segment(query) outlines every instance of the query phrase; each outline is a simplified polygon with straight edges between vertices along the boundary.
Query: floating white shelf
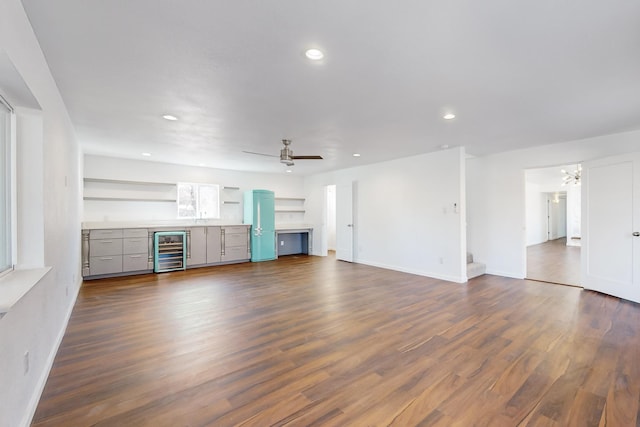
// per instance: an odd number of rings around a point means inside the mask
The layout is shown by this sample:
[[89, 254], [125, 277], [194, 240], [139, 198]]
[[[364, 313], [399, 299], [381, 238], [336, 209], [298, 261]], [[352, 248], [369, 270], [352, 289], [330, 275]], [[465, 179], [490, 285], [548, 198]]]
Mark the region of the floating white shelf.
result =
[[296, 201], [303, 202], [307, 199], [303, 198], [299, 198], [285, 197], [275, 197], [275, 200], [290, 201]]
[[147, 185], [170, 186], [176, 186], [176, 183], [160, 182], [141, 181], [127, 180], [104, 179], [98, 178], [84, 178], [84, 182], [104, 183], [111, 184], [134, 185]]
[[288, 213], [304, 213], [305, 211], [306, 210], [298, 209], [275, 209], [275, 212]]
[[169, 202], [176, 203], [176, 200], [174, 198], [170, 199], [169, 198], [163, 199], [146, 198], [132, 197], [100, 197], [86, 196], [82, 198], [85, 200], [98, 201], [132, 201], [155, 202]]

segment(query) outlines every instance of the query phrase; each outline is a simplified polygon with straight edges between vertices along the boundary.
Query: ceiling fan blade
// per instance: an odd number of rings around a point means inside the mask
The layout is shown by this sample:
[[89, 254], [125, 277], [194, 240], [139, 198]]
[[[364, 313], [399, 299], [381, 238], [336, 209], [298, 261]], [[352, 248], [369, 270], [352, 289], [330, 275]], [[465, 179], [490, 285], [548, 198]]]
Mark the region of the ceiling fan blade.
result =
[[265, 156], [270, 157], [281, 157], [277, 155], [275, 155], [267, 154], [243, 150], [242, 152], [250, 154]]
[[302, 155], [302, 156], [297, 155], [293, 155], [292, 154], [291, 159], [302, 160], [311, 160], [315, 159], [318, 160], [322, 160], [323, 158], [322, 156], [316, 155], [312, 155], [306, 156]]

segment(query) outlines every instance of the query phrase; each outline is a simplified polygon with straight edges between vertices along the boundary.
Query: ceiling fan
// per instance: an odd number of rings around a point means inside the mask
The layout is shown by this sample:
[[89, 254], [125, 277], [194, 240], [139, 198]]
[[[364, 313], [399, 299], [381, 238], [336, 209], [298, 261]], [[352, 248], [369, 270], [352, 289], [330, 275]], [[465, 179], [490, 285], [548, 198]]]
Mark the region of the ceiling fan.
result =
[[268, 154], [246, 151], [243, 150], [244, 153], [273, 157], [280, 157], [280, 162], [288, 166], [293, 166], [294, 164], [293, 160], [322, 160], [323, 158], [318, 155], [294, 155], [290, 147], [292, 141], [287, 139], [283, 139], [282, 142], [285, 146], [280, 151], [280, 156]]

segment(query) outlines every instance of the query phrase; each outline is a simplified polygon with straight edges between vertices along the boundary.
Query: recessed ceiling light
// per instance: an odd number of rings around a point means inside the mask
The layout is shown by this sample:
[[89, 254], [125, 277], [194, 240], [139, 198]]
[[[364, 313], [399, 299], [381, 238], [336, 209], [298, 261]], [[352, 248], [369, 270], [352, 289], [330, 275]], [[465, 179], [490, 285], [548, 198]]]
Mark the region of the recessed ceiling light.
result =
[[140, 154], [143, 156], [148, 157], [152, 156], [150, 155], [152, 154], [148, 152], [144, 152]]
[[447, 120], [451, 120], [455, 118], [457, 116], [454, 114], [450, 113], [443, 115], [443, 118]]
[[177, 117], [172, 115], [167, 114], [162, 116], [163, 118], [170, 121], [174, 121], [178, 120]]
[[305, 51], [305, 55], [308, 59], [315, 60], [313, 61], [321, 60], [324, 56], [323, 52], [318, 49], [314, 48]]
[[362, 155], [358, 153], [354, 153], [353, 156], [354, 157], [359, 157]]
[[206, 165], [203, 163], [199, 163], [198, 166], [203, 167]]

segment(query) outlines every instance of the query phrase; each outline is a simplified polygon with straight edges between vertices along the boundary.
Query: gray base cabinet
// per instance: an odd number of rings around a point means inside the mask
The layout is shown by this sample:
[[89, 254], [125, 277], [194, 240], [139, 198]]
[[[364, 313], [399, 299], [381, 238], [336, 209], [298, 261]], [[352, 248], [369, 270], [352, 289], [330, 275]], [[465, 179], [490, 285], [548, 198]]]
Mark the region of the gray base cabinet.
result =
[[213, 264], [221, 262], [221, 227], [207, 227], [206, 254], [206, 260], [208, 264]]
[[108, 230], [83, 230], [82, 237], [82, 271], [84, 277], [111, 275], [148, 270], [148, 229], [110, 229]]
[[[111, 229], [95, 229], [82, 231], [82, 276], [87, 279], [135, 274], [148, 273], [153, 270], [153, 236], [156, 231], [168, 231], [169, 227], [158, 229], [139, 228]], [[169, 231], [185, 231], [187, 239], [187, 267], [193, 267], [249, 261], [251, 257], [249, 241], [250, 237], [250, 226], [204, 226], [180, 228], [171, 227]]]
[[250, 227], [246, 226], [234, 226], [232, 227], [222, 227], [221, 231], [222, 247], [221, 260], [228, 262], [237, 261], [251, 258], [249, 251]]
[[122, 271], [127, 272], [140, 271], [148, 269], [148, 229], [123, 229], [123, 250]]
[[206, 264], [207, 262], [207, 227], [193, 227], [186, 230], [187, 236], [187, 267], [192, 266]]

